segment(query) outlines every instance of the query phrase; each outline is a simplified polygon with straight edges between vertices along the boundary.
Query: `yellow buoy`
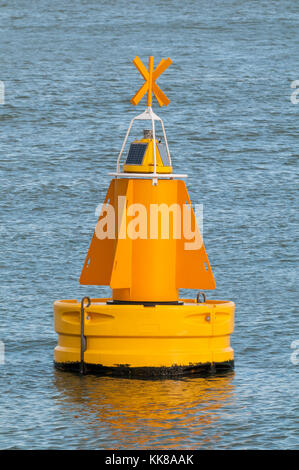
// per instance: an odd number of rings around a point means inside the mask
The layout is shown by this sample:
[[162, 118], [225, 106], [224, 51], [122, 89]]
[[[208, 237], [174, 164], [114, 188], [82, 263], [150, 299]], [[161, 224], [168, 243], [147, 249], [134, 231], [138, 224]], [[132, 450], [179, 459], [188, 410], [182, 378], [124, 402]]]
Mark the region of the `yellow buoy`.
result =
[[[169, 104], [169, 100], [155, 82], [158, 77], [171, 63], [170, 59], [162, 60], [154, 71], [153, 56], [149, 58], [148, 71], [137, 56], [133, 62], [146, 81], [131, 101], [135, 106], [147, 92], [147, 107], [144, 113], [132, 119], [117, 160], [117, 166], [108, 190], [80, 277], [80, 283], [88, 285], [108, 285], [113, 289], [111, 298], [100, 299], [64, 300], [54, 302], [55, 329], [58, 334], [58, 344], [53, 352], [56, 368], [122, 375], [152, 376], [184, 374], [203, 370], [232, 369], [234, 356], [229, 339], [234, 326], [234, 303], [229, 301], [207, 300], [205, 294], [194, 299], [179, 299], [179, 288], [198, 289], [215, 289], [216, 285], [190, 199], [182, 175], [174, 174], [163, 121], [151, 110], [153, 93], [160, 106]], [[153, 129], [145, 129], [143, 137], [131, 143], [122, 172], [120, 162], [134, 120], [150, 121]], [[164, 140], [156, 138], [156, 122], [161, 124]]]

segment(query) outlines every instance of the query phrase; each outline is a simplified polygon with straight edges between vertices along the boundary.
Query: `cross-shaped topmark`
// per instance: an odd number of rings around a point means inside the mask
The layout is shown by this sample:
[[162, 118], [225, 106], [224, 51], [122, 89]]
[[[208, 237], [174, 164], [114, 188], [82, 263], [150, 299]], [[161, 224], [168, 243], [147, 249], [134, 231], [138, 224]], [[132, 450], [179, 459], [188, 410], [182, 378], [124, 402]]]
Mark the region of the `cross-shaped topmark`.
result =
[[172, 62], [170, 58], [162, 59], [158, 65], [155, 70], [153, 70], [154, 62], [154, 57], [149, 55], [149, 64], [148, 71], [138, 56], [136, 56], [133, 62], [136, 67], [145, 80], [145, 82], [141, 88], [137, 92], [131, 100], [131, 103], [136, 106], [145, 94], [147, 91], [147, 106], [150, 107], [152, 106], [152, 94], [154, 94], [160, 106], [167, 105], [171, 102], [154, 81], [170, 66]]

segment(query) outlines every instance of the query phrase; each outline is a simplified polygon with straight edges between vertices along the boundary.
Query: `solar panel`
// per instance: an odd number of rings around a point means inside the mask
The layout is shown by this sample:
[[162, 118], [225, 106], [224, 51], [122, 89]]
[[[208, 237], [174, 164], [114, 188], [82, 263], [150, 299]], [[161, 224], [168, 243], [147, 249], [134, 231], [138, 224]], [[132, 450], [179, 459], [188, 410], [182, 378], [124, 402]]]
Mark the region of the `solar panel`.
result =
[[169, 166], [169, 161], [168, 157], [165, 143], [158, 143], [157, 145], [162, 161], [164, 166]]
[[126, 164], [133, 165], [140, 165], [142, 164], [146, 149], [148, 144], [146, 143], [131, 143], [130, 147], [126, 161]]

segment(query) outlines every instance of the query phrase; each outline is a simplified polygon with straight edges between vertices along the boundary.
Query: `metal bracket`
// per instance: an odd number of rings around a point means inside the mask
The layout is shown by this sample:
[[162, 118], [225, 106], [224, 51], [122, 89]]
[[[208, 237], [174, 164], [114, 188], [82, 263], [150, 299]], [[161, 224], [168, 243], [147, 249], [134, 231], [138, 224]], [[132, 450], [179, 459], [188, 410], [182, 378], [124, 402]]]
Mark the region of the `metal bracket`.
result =
[[[121, 157], [129, 136], [132, 125], [135, 120], [150, 120], [152, 123], [153, 141], [155, 142], [156, 137], [155, 130], [155, 121], [160, 122], [162, 128], [164, 140], [165, 142], [169, 165], [172, 166], [171, 158], [168, 143], [164, 126], [162, 119], [155, 114], [150, 106], [148, 106], [145, 111], [141, 114], [133, 118], [130, 123], [126, 134], [119, 154], [117, 159], [116, 172], [111, 175], [117, 176], [121, 176], [125, 175], [120, 171], [120, 163]], [[156, 172], [156, 147], [154, 144], [154, 172], [147, 177], [153, 177], [153, 184], [156, 185], [158, 179], [162, 176]], [[131, 177], [134, 177], [134, 173], [128, 175]], [[178, 176], [177, 174], [173, 176]], [[188, 175], [183, 175], [184, 177]]]
[[80, 373], [82, 376], [85, 372], [84, 357], [84, 352], [86, 351], [87, 343], [86, 338], [84, 335], [84, 319], [85, 321], [84, 314], [84, 303], [86, 299], [87, 303], [86, 307], [90, 306], [91, 302], [89, 297], [83, 297], [81, 301], [81, 305], [80, 326]]

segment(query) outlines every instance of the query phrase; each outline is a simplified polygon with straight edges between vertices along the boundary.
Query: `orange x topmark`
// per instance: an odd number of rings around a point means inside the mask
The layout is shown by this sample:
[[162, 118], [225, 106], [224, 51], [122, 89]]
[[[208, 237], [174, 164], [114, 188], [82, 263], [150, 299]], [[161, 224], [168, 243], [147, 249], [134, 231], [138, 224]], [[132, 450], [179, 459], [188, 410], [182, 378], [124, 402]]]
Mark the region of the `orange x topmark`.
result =
[[160, 106], [167, 105], [171, 102], [158, 86], [154, 81], [170, 66], [172, 62], [170, 58], [162, 59], [158, 65], [155, 70], [153, 70], [154, 62], [154, 57], [149, 55], [149, 64], [148, 71], [137, 55], [133, 61], [133, 62], [136, 67], [145, 80], [145, 82], [141, 88], [137, 92], [131, 100], [133, 105], [137, 105], [147, 91], [147, 106], [152, 106], [152, 94], [154, 94]]

